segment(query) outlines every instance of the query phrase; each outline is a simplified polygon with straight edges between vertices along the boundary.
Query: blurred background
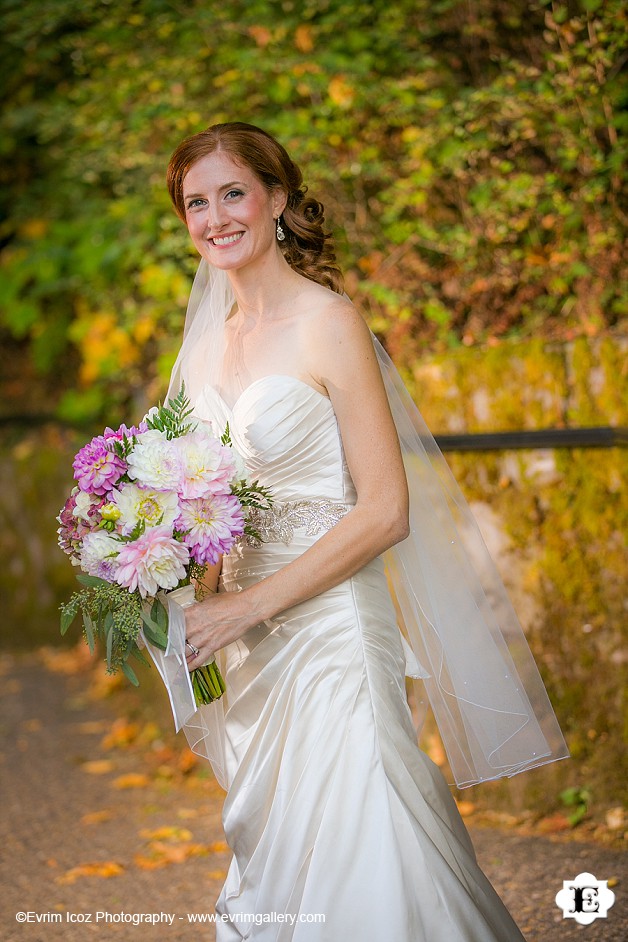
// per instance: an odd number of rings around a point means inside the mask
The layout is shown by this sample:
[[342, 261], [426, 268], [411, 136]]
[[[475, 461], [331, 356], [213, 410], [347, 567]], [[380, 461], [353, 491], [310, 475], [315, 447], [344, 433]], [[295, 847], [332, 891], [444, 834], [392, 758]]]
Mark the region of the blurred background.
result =
[[[71, 461], [76, 450], [103, 426], [135, 421], [164, 394], [177, 348], [196, 257], [166, 195], [165, 168], [179, 140], [214, 122], [237, 119], [259, 124], [281, 140], [303, 169], [310, 192], [324, 203], [349, 292], [392, 355], [434, 433], [628, 425], [625, 239], [628, 210], [623, 189], [628, 116], [626, 7], [621, 0], [316, 0], [189, 0], [1, 0], [0, 72], [5, 99], [0, 131], [2, 220], [0, 224], [0, 585], [3, 600], [2, 645], [11, 650], [58, 644], [58, 605], [73, 590], [74, 572], [56, 545], [56, 516], [72, 484]], [[573, 755], [573, 760], [464, 795], [494, 807], [562, 818], [566, 827], [624, 828], [626, 714], [626, 449], [614, 447], [451, 453], [446, 456], [473, 507], [520, 615]], [[142, 682], [140, 698], [163, 697], [154, 684]]]

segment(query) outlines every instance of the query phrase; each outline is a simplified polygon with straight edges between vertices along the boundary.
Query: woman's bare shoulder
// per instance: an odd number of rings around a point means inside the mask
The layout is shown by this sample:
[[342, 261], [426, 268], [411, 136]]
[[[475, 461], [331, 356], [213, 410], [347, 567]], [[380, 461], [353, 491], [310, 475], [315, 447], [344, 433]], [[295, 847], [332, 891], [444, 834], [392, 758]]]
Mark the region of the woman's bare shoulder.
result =
[[350, 335], [360, 334], [364, 336], [368, 334], [368, 329], [362, 316], [347, 296], [343, 296], [320, 284], [312, 283], [303, 292], [300, 298], [299, 315], [306, 333], [313, 334], [317, 337], [325, 336], [329, 338], [333, 336], [339, 339], [346, 333]]

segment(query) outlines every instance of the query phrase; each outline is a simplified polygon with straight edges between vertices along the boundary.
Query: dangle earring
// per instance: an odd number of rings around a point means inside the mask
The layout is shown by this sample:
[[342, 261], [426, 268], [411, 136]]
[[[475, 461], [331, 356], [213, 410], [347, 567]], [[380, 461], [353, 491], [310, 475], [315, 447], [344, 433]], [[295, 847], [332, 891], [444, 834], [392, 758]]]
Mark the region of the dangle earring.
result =
[[277, 240], [281, 242], [285, 240], [286, 236], [284, 231], [280, 223], [281, 216], [276, 220], [276, 236]]

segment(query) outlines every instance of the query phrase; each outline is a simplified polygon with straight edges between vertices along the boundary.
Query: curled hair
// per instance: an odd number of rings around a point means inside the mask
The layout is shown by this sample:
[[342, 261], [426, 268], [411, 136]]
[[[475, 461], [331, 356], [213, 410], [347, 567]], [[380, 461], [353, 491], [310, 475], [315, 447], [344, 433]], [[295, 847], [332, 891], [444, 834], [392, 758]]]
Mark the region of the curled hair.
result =
[[286, 237], [280, 244], [284, 256], [293, 269], [314, 281], [326, 286], [339, 293], [343, 293], [343, 279], [337, 264], [331, 235], [324, 230], [324, 209], [321, 203], [306, 194], [301, 171], [280, 143], [260, 128], [241, 122], [230, 122], [212, 126], [186, 139], [177, 147], [170, 160], [167, 172], [167, 183], [170, 196], [178, 215], [185, 221], [185, 209], [183, 197], [183, 182], [187, 173], [198, 160], [218, 151], [226, 153], [238, 164], [248, 167], [267, 189], [281, 188], [287, 195], [287, 203], [282, 215], [282, 224]]

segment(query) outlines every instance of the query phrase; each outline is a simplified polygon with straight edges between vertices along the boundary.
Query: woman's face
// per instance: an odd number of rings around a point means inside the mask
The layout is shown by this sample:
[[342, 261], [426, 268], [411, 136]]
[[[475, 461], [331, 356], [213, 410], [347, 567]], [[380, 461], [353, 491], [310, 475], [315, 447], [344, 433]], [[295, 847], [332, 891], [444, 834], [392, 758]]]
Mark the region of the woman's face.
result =
[[186, 174], [183, 183], [185, 218], [191, 237], [199, 253], [211, 264], [223, 270], [240, 269], [268, 253], [278, 251], [276, 243], [276, 219], [284, 208], [286, 199], [282, 190], [268, 190], [251, 170], [234, 162], [228, 154], [219, 151], [197, 161]]

